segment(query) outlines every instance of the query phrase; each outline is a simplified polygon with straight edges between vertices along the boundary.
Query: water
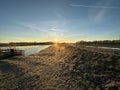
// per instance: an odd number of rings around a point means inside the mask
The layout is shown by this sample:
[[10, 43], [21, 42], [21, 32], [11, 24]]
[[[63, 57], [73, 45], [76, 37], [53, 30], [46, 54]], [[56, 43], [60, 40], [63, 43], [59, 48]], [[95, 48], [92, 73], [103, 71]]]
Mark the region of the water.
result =
[[[106, 49], [118, 50], [120, 50], [120, 48], [116, 48], [108, 47], [97, 47], [97, 48]], [[88, 47], [96, 48], [95, 46], [85, 46]]]
[[37, 45], [35, 46], [23, 46], [9, 47], [0, 47], [1, 49], [5, 49], [14, 48], [18, 50], [24, 50], [25, 53], [23, 54], [26, 56], [31, 55], [37, 53], [42, 50], [50, 46], [51, 45]]

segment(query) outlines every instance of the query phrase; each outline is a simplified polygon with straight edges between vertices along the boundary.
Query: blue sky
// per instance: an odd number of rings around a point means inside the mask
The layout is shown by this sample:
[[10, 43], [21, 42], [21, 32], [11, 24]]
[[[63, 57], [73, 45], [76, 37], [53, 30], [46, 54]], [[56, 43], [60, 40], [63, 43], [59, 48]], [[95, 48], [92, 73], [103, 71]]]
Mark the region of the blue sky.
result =
[[18, 42], [25, 41], [29, 42], [34, 41], [53, 41], [56, 37], [61, 42], [74, 42], [82, 40], [88, 40], [86, 41], [93, 40], [110, 40], [119, 39], [120, 31], [120, 0], [0, 0], [0, 42]]

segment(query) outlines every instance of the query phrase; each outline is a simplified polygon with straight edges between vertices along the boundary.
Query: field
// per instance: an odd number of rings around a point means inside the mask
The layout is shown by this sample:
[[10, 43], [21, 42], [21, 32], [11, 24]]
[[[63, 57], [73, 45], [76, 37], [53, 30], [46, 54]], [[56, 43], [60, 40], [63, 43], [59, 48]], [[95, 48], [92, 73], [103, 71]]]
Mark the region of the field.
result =
[[7, 90], [11, 89], [16, 90], [67, 90], [119, 90], [120, 88], [120, 52], [119, 50], [113, 51], [115, 50], [106, 50], [94, 48], [94, 49], [87, 47], [83, 47], [72, 45], [58, 45], [54, 46], [51, 46], [44, 50], [39, 52], [39, 53], [29, 56], [24, 56], [14, 57], [0, 61], [0, 90]]

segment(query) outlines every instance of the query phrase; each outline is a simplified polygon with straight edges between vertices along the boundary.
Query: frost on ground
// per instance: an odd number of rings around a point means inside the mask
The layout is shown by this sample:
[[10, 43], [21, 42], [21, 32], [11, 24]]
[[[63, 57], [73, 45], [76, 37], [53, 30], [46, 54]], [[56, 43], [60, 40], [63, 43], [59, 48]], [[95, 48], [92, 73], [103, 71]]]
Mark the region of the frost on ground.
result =
[[11, 89], [22, 90], [73, 90], [116, 90], [120, 89], [120, 55], [109, 54], [95, 52], [88, 50], [83, 49], [76, 47], [64, 45], [59, 45], [61, 46], [52, 46], [36, 54], [30, 56], [22, 57], [24, 56], [18, 57], [14, 57], [9, 59], [3, 60], [0, 61], [0, 90], [7, 90]]

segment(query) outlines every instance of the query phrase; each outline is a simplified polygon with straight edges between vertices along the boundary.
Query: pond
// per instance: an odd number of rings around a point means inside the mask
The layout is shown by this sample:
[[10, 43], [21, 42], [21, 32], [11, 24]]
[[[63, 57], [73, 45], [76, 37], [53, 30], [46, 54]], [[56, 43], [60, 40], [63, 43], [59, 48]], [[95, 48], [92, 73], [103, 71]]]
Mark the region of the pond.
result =
[[0, 47], [2, 49], [11, 49], [11, 48], [19, 50], [24, 50], [25, 53], [23, 54], [26, 56], [31, 55], [37, 53], [42, 50], [47, 48], [51, 45], [37, 45], [35, 46], [22, 46], [8, 47]]

